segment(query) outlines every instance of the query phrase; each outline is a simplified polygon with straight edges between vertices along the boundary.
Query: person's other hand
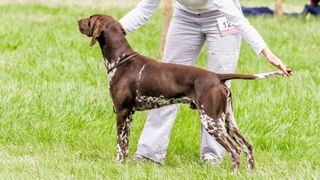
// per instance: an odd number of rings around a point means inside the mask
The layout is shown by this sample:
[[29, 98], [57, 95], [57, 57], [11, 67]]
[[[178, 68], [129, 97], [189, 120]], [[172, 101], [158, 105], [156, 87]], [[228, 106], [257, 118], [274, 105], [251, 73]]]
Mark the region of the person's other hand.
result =
[[282, 71], [285, 75], [289, 77], [290, 76], [292, 75], [292, 71], [286, 67], [283, 63], [277, 56], [273, 54], [269, 48], [264, 48], [262, 52], [265, 57], [267, 58], [268, 62]]

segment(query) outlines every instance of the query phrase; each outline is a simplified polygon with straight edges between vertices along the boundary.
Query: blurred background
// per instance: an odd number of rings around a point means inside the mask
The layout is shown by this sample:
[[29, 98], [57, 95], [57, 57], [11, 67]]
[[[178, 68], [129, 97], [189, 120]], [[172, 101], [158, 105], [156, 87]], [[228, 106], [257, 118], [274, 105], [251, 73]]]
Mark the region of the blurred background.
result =
[[[1, 0], [0, 3], [38, 3], [50, 5], [59, 5], [57, 4], [72, 5], [91, 6], [104, 8], [109, 7], [131, 7], [135, 5], [140, 0]], [[247, 6], [263, 6], [274, 7], [275, 0], [240, 0], [241, 4]], [[299, 0], [282, 0], [285, 9], [294, 10], [300, 10], [304, 4], [305, 4], [309, 1]], [[176, 0], [173, 0], [173, 4], [174, 2]]]

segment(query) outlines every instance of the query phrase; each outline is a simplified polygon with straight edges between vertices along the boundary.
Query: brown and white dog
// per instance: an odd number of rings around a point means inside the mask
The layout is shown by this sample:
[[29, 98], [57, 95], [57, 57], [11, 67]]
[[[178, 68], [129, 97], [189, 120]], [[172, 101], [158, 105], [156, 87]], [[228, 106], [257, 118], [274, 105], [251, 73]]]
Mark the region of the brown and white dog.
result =
[[97, 14], [80, 20], [79, 19], [78, 24], [80, 32], [92, 38], [90, 45], [93, 46], [98, 40], [109, 77], [109, 87], [116, 115], [117, 125], [117, 160], [122, 162], [128, 154], [128, 149], [130, 129], [130, 124], [135, 111], [147, 110], [177, 103], [189, 103], [191, 108], [198, 109], [202, 123], [211, 136], [220, 143], [230, 155], [234, 171], [239, 170], [240, 160], [240, 151], [236, 145], [237, 143], [247, 156], [248, 163], [248, 167], [252, 169], [255, 165], [252, 146], [244, 137], [237, 128], [232, 109], [231, 93], [229, 88], [225, 85], [225, 81], [233, 79], [260, 79], [284, 74], [280, 71], [255, 75], [233, 74], [219, 74], [202, 69], [190, 66], [158, 62], [150, 58], [135, 53], [128, 43], [125, 37], [125, 32], [119, 22], [112, 17], [107, 15]]

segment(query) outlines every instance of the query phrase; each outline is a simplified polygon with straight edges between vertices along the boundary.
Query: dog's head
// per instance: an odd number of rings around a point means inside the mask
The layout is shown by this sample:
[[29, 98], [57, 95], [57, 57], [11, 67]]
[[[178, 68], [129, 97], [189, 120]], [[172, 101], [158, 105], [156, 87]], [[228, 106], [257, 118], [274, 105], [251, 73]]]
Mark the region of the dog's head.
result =
[[120, 32], [124, 35], [126, 35], [126, 32], [120, 23], [117, 21], [111, 16], [100, 14], [96, 14], [89, 17], [90, 18], [85, 18], [78, 20], [78, 26], [81, 33], [87, 35], [88, 37], [92, 37], [91, 41], [90, 46], [93, 46], [96, 42], [97, 39], [105, 32], [111, 31], [112, 32]]

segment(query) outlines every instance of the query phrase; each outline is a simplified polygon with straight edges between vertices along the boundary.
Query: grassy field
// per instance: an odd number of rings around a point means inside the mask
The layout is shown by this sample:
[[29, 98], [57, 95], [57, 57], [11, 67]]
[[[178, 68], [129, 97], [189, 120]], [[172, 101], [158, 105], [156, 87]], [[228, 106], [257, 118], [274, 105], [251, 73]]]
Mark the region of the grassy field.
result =
[[[232, 87], [236, 117], [240, 128], [245, 135], [254, 145], [257, 168], [253, 172], [247, 169], [244, 157], [240, 171], [237, 175], [232, 173], [228, 155], [218, 166], [209, 166], [199, 161], [199, 128], [200, 124], [198, 113], [182, 105], [172, 132], [165, 165], [158, 165], [148, 162], [129, 162], [122, 164], [116, 163], [116, 136], [115, 119], [108, 90], [107, 76], [98, 46], [89, 47], [90, 39], [80, 34], [77, 28], [77, 19], [96, 13], [107, 13], [119, 18], [126, 13], [129, 9], [116, 9], [58, 5], [50, 6], [35, 4], [2, 4], [0, 8], [0, 165], [0, 179], [32, 179], [36, 178], [47, 179], [101, 179], [138, 179], [142, 178], [159, 179], [207, 179], [211, 178], [250, 179], [319, 179], [320, 175], [319, 153], [320, 141], [320, 92], [320, 60], [319, 55], [320, 19], [312, 17], [308, 19], [300, 18], [284, 17], [281, 22], [276, 22], [270, 17], [249, 18], [271, 47], [295, 73], [292, 78], [279, 78], [256, 81], [234, 80]], [[158, 59], [161, 22], [161, 10], [159, 10], [149, 23], [139, 30], [128, 35], [129, 40], [134, 49], [142, 54]], [[237, 73], [255, 73], [276, 70], [262, 58], [255, 55], [250, 47], [243, 42]], [[130, 156], [135, 152], [138, 139], [145, 122], [146, 112], [137, 112], [133, 118], [130, 148]], [[196, 64], [203, 68], [206, 64], [206, 53], [205, 48]]]

